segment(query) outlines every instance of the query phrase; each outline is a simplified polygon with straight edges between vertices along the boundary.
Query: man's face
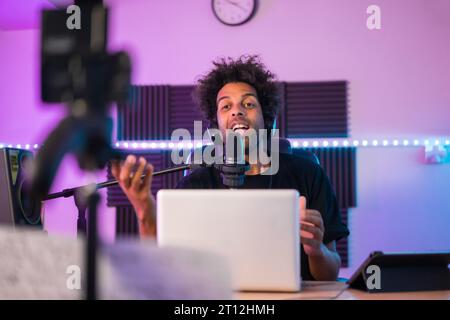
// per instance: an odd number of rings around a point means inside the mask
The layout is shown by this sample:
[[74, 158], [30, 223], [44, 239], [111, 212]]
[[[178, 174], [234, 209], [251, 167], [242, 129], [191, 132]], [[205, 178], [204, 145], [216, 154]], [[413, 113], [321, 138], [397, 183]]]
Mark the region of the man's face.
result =
[[251, 86], [242, 82], [237, 82], [235, 83], [229, 83], [223, 86], [217, 95], [216, 103], [217, 107], [217, 120], [219, 129], [225, 140], [227, 128], [228, 129], [244, 134], [247, 130], [251, 128], [258, 132], [259, 129], [264, 129], [264, 121], [260, 104], [255, 89]]

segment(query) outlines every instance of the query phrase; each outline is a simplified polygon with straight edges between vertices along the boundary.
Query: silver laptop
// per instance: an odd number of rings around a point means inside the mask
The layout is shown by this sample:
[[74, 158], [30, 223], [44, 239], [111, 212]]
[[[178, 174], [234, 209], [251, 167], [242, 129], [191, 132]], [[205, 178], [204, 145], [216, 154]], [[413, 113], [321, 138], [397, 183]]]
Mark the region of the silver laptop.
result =
[[185, 247], [214, 252], [227, 258], [231, 271], [233, 289], [253, 291], [299, 291], [301, 282], [300, 273], [299, 207], [298, 192], [294, 190], [160, 190], [157, 195], [157, 237], [158, 245], [164, 247], [172, 246]]

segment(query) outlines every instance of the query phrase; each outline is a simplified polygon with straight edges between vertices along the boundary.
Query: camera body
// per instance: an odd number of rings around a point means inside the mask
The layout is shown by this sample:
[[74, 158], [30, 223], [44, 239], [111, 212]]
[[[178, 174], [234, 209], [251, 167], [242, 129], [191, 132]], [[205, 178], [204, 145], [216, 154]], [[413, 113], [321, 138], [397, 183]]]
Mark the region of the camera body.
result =
[[68, 103], [71, 108], [77, 108], [74, 111], [77, 116], [81, 113], [80, 101], [84, 101], [87, 113], [105, 113], [108, 103], [115, 101], [125, 101], [130, 81], [131, 63], [127, 54], [123, 52], [110, 54], [106, 52], [107, 34], [107, 22], [108, 10], [100, 3], [93, 2], [89, 4], [83, 4], [79, 12], [81, 21], [80, 28], [69, 28], [67, 20], [70, 16], [65, 9], [53, 10], [44, 10], [42, 15], [41, 36], [41, 96], [43, 101], [51, 103]]

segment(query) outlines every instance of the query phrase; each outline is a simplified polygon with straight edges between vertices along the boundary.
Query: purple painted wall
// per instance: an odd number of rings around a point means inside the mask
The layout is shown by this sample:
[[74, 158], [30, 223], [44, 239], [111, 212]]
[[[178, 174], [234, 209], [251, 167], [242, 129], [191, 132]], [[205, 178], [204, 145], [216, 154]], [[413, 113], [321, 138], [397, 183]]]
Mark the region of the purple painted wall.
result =
[[[44, 105], [40, 100], [39, 65], [39, 30], [5, 31], [0, 31], [0, 129], [0, 143], [25, 144], [42, 143], [50, 131], [66, 113], [66, 108], [61, 105]], [[72, 237], [76, 237], [76, 225], [77, 213], [71, 198], [51, 200], [46, 203], [46, 227], [50, 233], [64, 234]], [[63, 162], [52, 188], [52, 192], [79, 185], [83, 183], [84, 173], [79, 170], [74, 157], [68, 156]], [[115, 220], [114, 211], [110, 208], [106, 208], [106, 193], [102, 191], [102, 207], [99, 218], [100, 232], [106, 241], [111, 241], [114, 237]], [[105, 180], [106, 175], [102, 171], [97, 178], [99, 182]]]
[[[211, 67], [210, 61], [218, 56], [235, 56], [245, 53], [260, 53], [267, 65], [284, 81], [347, 79], [350, 83], [350, 125], [352, 137], [364, 138], [450, 136], [448, 121], [450, 117], [450, 40], [450, 2], [446, 0], [383, 1], [349, 0], [333, 1], [263, 0], [254, 19], [247, 24], [234, 28], [224, 26], [215, 19], [208, 1], [177, 1], [111, 0], [111, 49], [125, 48], [132, 53], [134, 68], [133, 82], [137, 84], [188, 84]], [[450, 189], [450, 165], [425, 165], [420, 162], [421, 148], [360, 149], [358, 153], [358, 207], [350, 211], [350, 268], [341, 272], [344, 277], [350, 274], [371, 250], [450, 250], [450, 201], [447, 194]], [[38, 142], [62, 114], [61, 107], [44, 108], [38, 101], [37, 30], [4, 31], [0, 32], [0, 105], [1, 141], [17, 143]], [[48, 227], [50, 232], [61, 232], [74, 235], [76, 212], [64, 201], [56, 201], [49, 209]], [[372, 3], [381, 7], [381, 30], [369, 31], [366, 27], [366, 9]], [[80, 181], [69, 158], [58, 178], [58, 186], [76, 186]], [[102, 233], [109, 239], [113, 238], [114, 222], [112, 209], [104, 209], [102, 213]], [[10, 119], [24, 119], [19, 125]]]

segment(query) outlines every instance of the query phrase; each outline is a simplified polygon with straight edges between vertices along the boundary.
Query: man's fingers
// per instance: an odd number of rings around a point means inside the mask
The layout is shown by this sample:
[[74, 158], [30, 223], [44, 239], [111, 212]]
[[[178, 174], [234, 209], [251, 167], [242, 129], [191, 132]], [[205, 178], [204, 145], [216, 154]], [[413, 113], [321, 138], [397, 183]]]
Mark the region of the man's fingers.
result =
[[304, 214], [306, 210], [306, 204], [307, 202], [306, 197], [302, 196], [300, 196], [299, 204], [301, 217], [303, 214], [304, 216]]
[[306, 231], [300, 230], [300, 236], [301, 238], [314, 239], [314, 235], [311, 233]]
[[308, 238], [303, 236], [302, 235], [300, 240], [303, 245], [308, 245], [313, 246], [317, 245], [317, 241], [310, 238]]
[[146, 167], [145, 173], [145, 177], [142, 183], [142, 188], [144, 188], [148, 190], [150, 189], [152, 180], [152, 175], [154, 171], [154, 169], [152, 165], [150, 164], [149, 163]]
[[[322, 230], [317, 227], [305, 224], [301, 224], [300, 228], [301, 230], [301, 236], [303, 231], [307, 232], [305, 233], [313, 236], [311, 237], [316, 239], [321, 240], [323, 236]], [[309, 238], [311, 238], [310, 236]]]
[[312, 224], [318, 227], [323, 230], [324, 228], [323, 221], [321, 216], [319, 212], [315, 210], [310, 209], [309, 208], [301, 218], [301, 222], [304, 222]]
[[139, 160], [139, 164], [138, 168], [135, 173], [133, 179], [132, 177], [131, 186], [135, 191], [138, 191], [140, 188], [142, 183], [141, 181], [141, 177], [146, 167], [147, 162], [146, 161], [144, 157], [140, 157]]
[[136, 162], [136, 157], [132, 155], [128, 155], [126, 159], [120, 171], [119, 181], [125, 188], [129, 188], [131, 183], [130, 175], [133, 168]]

